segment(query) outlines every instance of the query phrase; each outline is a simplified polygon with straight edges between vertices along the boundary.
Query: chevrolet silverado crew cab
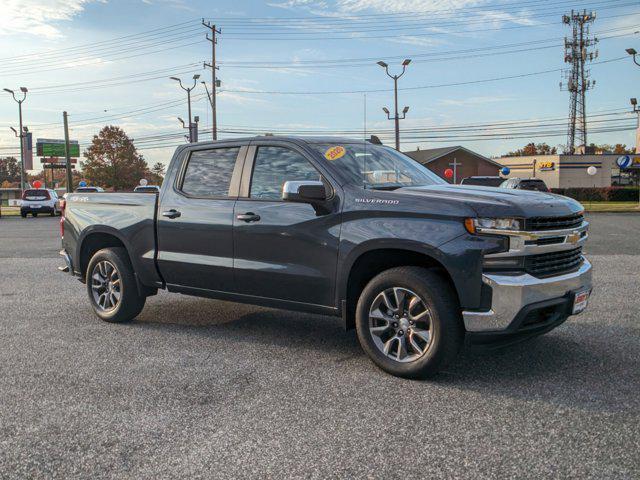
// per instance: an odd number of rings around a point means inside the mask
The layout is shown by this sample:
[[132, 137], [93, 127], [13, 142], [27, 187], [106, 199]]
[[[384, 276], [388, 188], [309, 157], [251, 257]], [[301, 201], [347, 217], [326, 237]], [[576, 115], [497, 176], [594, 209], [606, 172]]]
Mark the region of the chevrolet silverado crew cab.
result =
[[527, 191], [450, 185], [412, 159], [388, 147], [357, 140], [329, 138], [263, 137], [183, 145], [176, 150], [159, 193], [70, 193], [61, 222], [63, 267], [85, 283], [90, 303], [98, 317], [109, 322], [126, 322], [138, 316], [147, 297], [162, 289], [178, 293], [339, 316], [347, 329], [355, 328], [361, 346], [373, 362], [386, 371], [403, 377], [428, 377], [453, 360], [464, 343], [491, 344], [509, 342], [549, 331], [585, 308], [591, 289], [591, 266], [581, 251], [588, 235], [582, 207], [574, 200], [553, 194]]

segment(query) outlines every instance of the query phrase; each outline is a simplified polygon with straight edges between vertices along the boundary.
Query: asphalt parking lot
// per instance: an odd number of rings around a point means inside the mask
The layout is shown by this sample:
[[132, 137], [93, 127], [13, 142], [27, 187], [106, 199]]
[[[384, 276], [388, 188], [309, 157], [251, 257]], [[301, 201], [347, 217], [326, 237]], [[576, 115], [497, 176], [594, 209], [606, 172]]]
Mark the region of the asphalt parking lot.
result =
[[320, 478], [462, 478], [640, 478], [640, 241], [640, 214], [594, 214], [587, 251], [595, 267], [595, 290], [588, 310], [550, 333], [531, 342], [488, 353], [467, 352], [435, 380], [424, 382], [401, 380], [381, 372], [364, 356], [353, 332], [344, 333], [338, 319], [162, 293], [150, 299], [136, 322], [126, 325], [105, 324], [92, 315], [83, 284], [57, 271], [59, 246], [57, 218], [0, 218], [0, 477], [5, 478]]

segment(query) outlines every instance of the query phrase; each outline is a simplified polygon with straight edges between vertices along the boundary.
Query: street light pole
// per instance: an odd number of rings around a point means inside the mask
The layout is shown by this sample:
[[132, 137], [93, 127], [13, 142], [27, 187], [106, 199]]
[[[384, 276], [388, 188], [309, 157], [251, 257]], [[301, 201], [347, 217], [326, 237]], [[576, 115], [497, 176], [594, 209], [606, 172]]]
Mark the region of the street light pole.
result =
[[631, 54], [634, 63], [638, 66], [640, 66], [640, 64], [636, 59], [637, 51], [633, 48], [629, 48], [625, 50], [630, 56]]
[[170, 77], [170, 79], [177, 81], [182, 89], [187, 92], [188, 108], [188, 114], [189, 136], [189, 141], [190, 143], [194, 142], [194, 134], [193, 130], [194, 126], [192, 121], [191, 102], [191, 91], [195, 88], [197, 84], [197, 80], [198, 80], [200, 76], [198, 73], [193, 76], [193, 85], [189, 88], [184, 87], [182, 83], [180, 78], [174, 77]]
[[[405, 106], [402, 113], [402, 117], [399, 116], [398, 107], [398, 79], [404, 75], [406, 68], [412, 60], [406, 58], [402, 63], [403, 70], [400, 74], [393, 75], [389, 73], [388, 64], [383, 61], [376, 62], [377, 64], [384, 68], [386, 73], [394, 82], [394, 93], [395, 113], [393, 118], [395, 126], [395, 147], [397, 151], [400, 151], [400, 144], [399, 121], [406, 118], [406, 114], [410, 108]], [[383, 107], [383, 111], [387, 114], [388, 119], [391, 119], [390, 113], [386, 107]]]
[[25, 187], [25, 183], [24, 154], [24, 140], [25, 134], [23, 129], [22, 110], [22, 104], [25, 100], [27, 95], [28, 89], [25, 87], [19, 87], [23, 95], [21, 100], [17, 98], [14, 91], [4, 87], [4, 91], [5, 91], [11, 94], [14, 100], [18, 103], [19, 111], [19, 127], [20, 149], [20, 182], [21, 196], [24, 191]]

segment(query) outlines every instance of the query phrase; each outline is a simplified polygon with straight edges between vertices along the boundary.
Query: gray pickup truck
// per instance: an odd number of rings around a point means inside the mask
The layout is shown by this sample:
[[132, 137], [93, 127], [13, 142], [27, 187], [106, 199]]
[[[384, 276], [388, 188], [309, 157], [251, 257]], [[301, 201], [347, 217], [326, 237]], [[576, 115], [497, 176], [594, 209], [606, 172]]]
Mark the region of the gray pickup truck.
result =
[[549, 331], [586, 307], [591, 288], [591, 266], [582, 253], [588, 229], [580, 203], [549, 193], [449, 185], [420, 164], [393, 149], [363, 141], [329, 138], [260, 137], [183, 145], [176, 150], [159, 193], [75, 193], [68, 196], [61, 221], [63, 269], [86, 283], [89, 300], [98, 317], [109, 322], [125, 322], [138, 316], [147, 297], [164, 288], [170, 292], [339, 316], [347, 329], [355, 328], [362, 348], [376, 365], [395, 375], [414, 378], [431, 376], [454, 359], [464, 342], [492, 345], [511, 342]]

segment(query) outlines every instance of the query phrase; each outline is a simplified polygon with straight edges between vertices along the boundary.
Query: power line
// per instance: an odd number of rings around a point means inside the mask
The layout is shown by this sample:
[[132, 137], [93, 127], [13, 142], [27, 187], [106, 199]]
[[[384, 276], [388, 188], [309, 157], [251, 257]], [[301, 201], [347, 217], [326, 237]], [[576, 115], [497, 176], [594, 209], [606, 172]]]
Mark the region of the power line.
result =
[[[55, 52], [67, 52], [75, 51], [79, 49], [89, 49], [101, 45], [117, 42], [126, 39], [149, 36], [165, 35], [167, 30], [170, 30], [180, 26], [199, 21], [199, 19], [194, 19], [164, 27], [123, 36], [110, 39], [103, 41], [89, 43], [63, 48], [55, 48]], [[52, 51], [44, 51], [8, 57], [1, 57], [0, 61], [3, 61], [15, 59], [23, 59], [29, 57], [36, 57], [45, 55], [49, 55]], [[158, 32], [157, 34], [151, 35], [147, 35], [152, 32]]]
[[[252, 94], [287, 95], [326, 95], [349, 94], [376, 93], [386, 92], [391, 91], [388, 89], [365, 89], [353, 90], [331, 91], [285, 91], [245, 90], [240, 90], [222, 89], [221, 92]], [[562, 70], [561, 68], [505, 76], [474, 80], [448, 83], [436, 84], [399, 88], [399, 90], [415, 90], [457, 86], [490, 82], [534, 76], [545, 74], [558, 72]], [[628, 57], [624, 56], [598, 62], [594, 62], [593, 65], [609, 63], [626, 59]]]
[[[451, 26], [475, 24], [483, 24], [498, 20], [516, 22], [513, 18], [496, 17], [495, 13], [504, 14], [508, 12], [483, 11], [486, 17], [479, 17], [478, 15], [462, 16], [458, 13], [450, 22], [434, 19], [438, 21], [429, 23], [428, 20], [434, 20], [432, 16], [428, 16], [424, 19], [417, 20], [413, 17], [410, 22], [396, 23], [385, 21], [381, 24], [373, 25], [368, 24], [363, 25], [358, 22], [344, 25], [336, 24], [336, 21], [318, 23], [302, 22], [290, 25], [260, 24], [249, 24], [246, 28], [236, 29], [232, 26], [226, 26], [226, 33], [240, 35], [246, 34], [273, 35], [307, 35], [330, 32], [349, 33], [364, 33], [372, 31], [379, 32], [398, 30], [406, 30], [421, 29], [436, 27], [441, 28]], [[637, 6], [637, 4], [628, 0], [597, 0], [593, 2], [587, 2], [582, 6], [590, 8], [595, 8], [607, 10], [629, 6]], [[565, 6], [559, 9], [557, 4], [550, 9], [537, 10], [533, 13], [529, 12], [525, 15], [527, 20], [545, 17], [555, 17], [567, 7]], [[615, 1], [628, 1], [616, 6]], [[256, 32], [261, 26], [263, 30]]]

